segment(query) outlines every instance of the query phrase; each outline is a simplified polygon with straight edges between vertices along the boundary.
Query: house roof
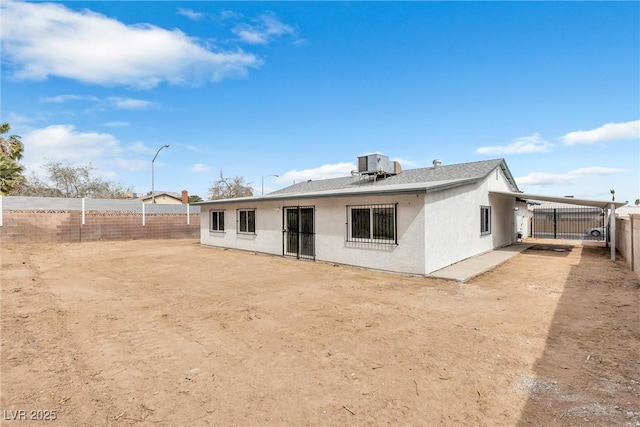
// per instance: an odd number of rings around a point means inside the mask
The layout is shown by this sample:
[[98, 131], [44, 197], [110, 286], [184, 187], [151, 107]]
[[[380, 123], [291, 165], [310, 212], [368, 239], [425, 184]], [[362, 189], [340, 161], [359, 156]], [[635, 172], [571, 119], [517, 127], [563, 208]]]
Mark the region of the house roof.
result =
[[362, 175], [320, 180], [312, 180], [292, 185], [263, 196], [238, 198], [199, 202], [198, 204], [221, 203], [256, 200], [266, 200], [289, 199], [307, 197], [331, 197], [358, 194], [370, 194], [410, 192], [418, 190], [427, 191], [437, 191], [447, 188], [468, 184], [482, 180], [498, 167], [502, 169], [507, 179], [512, 185], [515, 191], [519, 191], [514, 179], [506, 164], [504, 159], [489, 160], [406, 170], [396, 175], [380, 177]]
[[421, 189], [426, 184], [441, 181], [478, 180], [483, 179], [497, 167], [502, 167], [508, 180], [517, 188], [515, 182], [503, 158], [490, 160], [456, 164], [405, 170], [398, 174], [383, 178], [369, 179], [365, 177], [354, 176], [303, 182], [292, 185], [269, 194], [313, 193], [322, 191], [364, 187], [376, 187], [380, 188], [389, 186], [409, 184], [420, 184]]

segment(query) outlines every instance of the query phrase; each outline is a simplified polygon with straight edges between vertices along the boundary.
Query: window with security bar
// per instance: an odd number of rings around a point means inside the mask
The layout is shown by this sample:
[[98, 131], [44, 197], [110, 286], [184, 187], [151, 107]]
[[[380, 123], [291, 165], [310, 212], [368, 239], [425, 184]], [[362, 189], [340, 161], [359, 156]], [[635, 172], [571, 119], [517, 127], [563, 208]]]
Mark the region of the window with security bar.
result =
[[238, 228], [238, 233], [255, 234], [255, 219], [256, 213], [255, 209], [238, 209]]
[[374, 243], [397, 244], [397, 204], [377, 204], [373, 205], [357, 205], [347, 206], [347, 241], [352, 242]]
[[220, 232], [224, 231], [224, 211], [222, 210], [213, 210], [215, 211], [210, 211], [211, 215], [210, 224], [210, 230], [212, 231], [216, 231]]

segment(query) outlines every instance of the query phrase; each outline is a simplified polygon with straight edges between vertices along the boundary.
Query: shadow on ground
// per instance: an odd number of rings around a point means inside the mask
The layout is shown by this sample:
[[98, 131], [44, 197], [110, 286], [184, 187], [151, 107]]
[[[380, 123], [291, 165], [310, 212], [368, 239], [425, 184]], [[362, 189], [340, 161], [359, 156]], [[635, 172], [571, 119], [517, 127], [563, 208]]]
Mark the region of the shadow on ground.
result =
[[610, 261], [608, 248], [588, 246], [570, 248], [564, 251], [556, 251], [553, 245], [535, 245], [548, 248], [534, 247], [523, 252], [524, 256], [547, 255], [551, 257], [566, 256], [573, 251], [580, 251], [579, 261], [571, 267], [562, 295], [558, 303], [547, 338], [544, 351], [533, 367], [534, 375], [529, 384], [529, 398], [519, 419], [518, 427], [548, 425], [640, 426], [640, 279], [627, 268], [623, 261]]
[[538, 251], [538, 255], [561, 256], [568, 256], [571, 252], [574, 247], [573, 245], [549, 244], [535, 244], [528, 249], [529, 250]]

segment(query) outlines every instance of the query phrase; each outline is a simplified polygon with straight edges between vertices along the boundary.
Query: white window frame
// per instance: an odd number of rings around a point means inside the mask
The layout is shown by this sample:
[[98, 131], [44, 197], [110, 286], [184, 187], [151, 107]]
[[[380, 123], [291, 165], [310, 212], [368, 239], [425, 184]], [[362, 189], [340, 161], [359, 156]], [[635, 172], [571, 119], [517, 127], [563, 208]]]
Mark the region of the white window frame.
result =
[[[225, 223], [224, 215], [225, 217], [225, 210], [210, 210], [210, 232], [224, 232], [225, 228], [224, 221]], [[220, 227], [220, 218], [222, 218], [222, 227]], [[217, 218], [214, 222], [214, 215]]]
[[[397, 204], [391, 203], [387, 204], [375, 204], [353, 205], [347, 206], [347, 241], [350, 242], [366, 243], [385, 244], [397, 244]], [[392, 239], [376, 238], [373, 236], [374, 228], [374, 209], [391, 209], [392, 214], [391, 222], [392, 220], [391, 228], [393, 235]], [[368, 237], [354, 237], [353, 218], [353, 210], [368, 210], [369, 212]]]
[[[237, 209], [237, 214], [236, 218], [237, 222], [237, 233], [242, 234], [256, 234], [256, 208], [244, 208], [242, 209]], [[245, 218], [245, 230], [242, 230], [243, 226], [241, 218], [243, 216], [242, 213], [246, 213]], [[250, 222], [250, 213], [253, 213], [253, 231], [251, 231]]]
[[481, 205], [480, 208], [480, 235], [483, 236], [487, 235], [491, 235], [492, 231], [492, 211], [491, 206]]

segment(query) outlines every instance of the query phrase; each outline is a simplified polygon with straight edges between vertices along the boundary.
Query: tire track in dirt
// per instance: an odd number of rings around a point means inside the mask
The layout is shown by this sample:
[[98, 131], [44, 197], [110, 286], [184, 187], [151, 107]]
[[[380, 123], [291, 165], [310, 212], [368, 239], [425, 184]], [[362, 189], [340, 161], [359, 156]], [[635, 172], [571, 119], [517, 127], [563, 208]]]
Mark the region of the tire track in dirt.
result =
[[[28, 419], [31, 411], [55, 411], [57, 423], [65, 424], [65, 419], [89, 419], [97, 412], [105, 412], [105, 421], [110, 410], [106, 404], [108, 397], [99, 393], [99, 383], [87, 368], [78, 352], [78, 345], [69, 329], [67, 312], [59, 306], [57, 298], [49, 291], [48, 270], [55, 269], [55, 265], [49, 265], [45, 270], [41, 264], [51, 258], [38, 259], [33, 253], [54, 251], [56, 247], [28, 245], [11, 248], [10, 258], [23, 260], [20, 265], [2, 264], [2, 322], [3, 326], [2, 347], [2, 364], [12, 368], [2, 372], [2, 410], [26, 410]], [[19, 425], [42, 425], [42, 420], [27, 419], [26, 423], [21, 421]], [[76, 401], [86, 402], [88, 398], [93, 402], [93, 407], [77, 406]], [[36, 378], [36, 384], [23, 380], [27, 378]], [[5, 297], [7, 293], [11, 293], [11, 299]], [[10, 250], [3, 246], [2, 252]]]

